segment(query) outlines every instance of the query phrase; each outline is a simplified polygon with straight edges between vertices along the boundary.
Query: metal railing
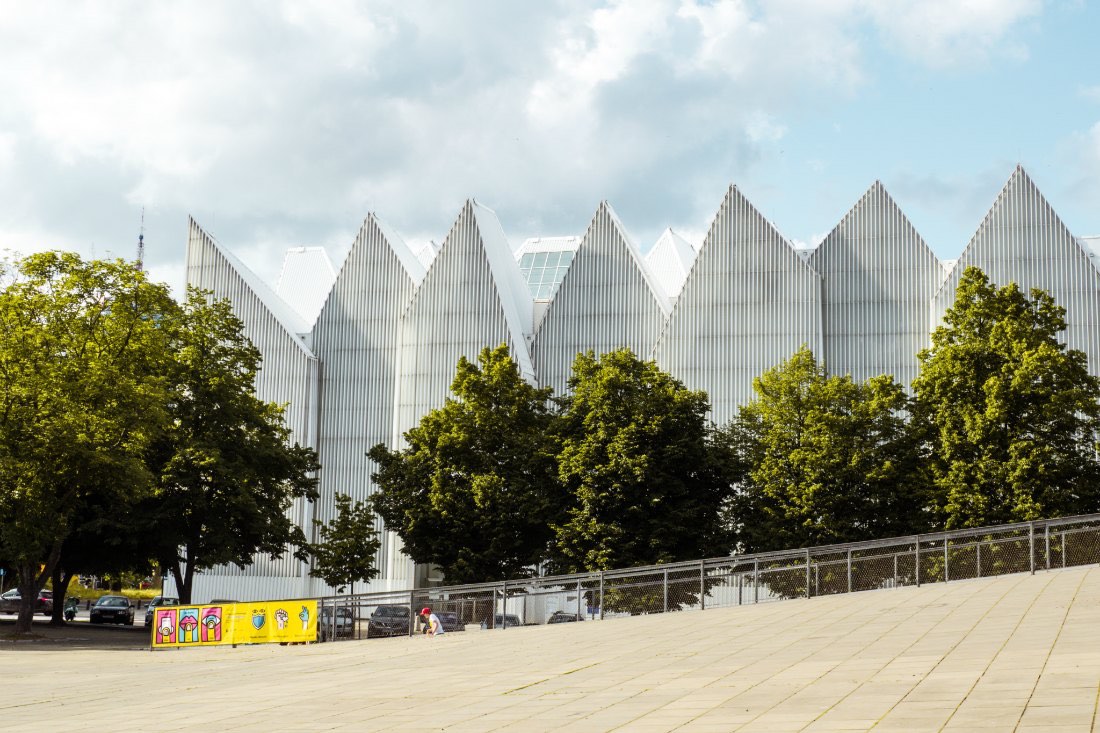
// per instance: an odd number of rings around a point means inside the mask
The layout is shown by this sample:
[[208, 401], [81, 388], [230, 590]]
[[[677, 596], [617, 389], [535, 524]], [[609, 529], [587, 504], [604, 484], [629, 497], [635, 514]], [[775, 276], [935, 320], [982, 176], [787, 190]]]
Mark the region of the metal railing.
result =
[[416, 611], [428, 605], [440, 616], [447, 631], [462, 631], [469, 623], [487, 629], [584, 621], [687, 610], [696, 610], [968, 579], [1100, 563], [1100, 513], [1054, 519], [775, 552], [742, 555], [608, 571], [518, 579], [484, 584], [413, 589], [406, 591], [318, 598], [321, 610], [319, 639], [334, 640], [414, 635], [421, 630]]

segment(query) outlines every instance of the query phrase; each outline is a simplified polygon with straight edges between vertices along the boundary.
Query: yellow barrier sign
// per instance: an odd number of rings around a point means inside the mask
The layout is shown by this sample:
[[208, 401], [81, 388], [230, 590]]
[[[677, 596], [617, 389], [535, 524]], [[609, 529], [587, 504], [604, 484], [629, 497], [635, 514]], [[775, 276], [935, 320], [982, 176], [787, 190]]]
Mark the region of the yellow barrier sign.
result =
[[152, 647], [174, 647], [316, 641], [317, 635], [317, 602], [313, 600], [303, 601], [299, 600], [188, 606], [156, 607], [152, 637]]

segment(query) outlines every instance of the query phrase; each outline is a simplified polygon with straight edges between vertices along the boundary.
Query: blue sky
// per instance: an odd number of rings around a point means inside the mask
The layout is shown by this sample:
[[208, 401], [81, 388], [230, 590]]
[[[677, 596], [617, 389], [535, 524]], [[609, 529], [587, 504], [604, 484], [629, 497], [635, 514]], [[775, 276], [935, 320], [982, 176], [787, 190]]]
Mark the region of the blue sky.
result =
[[179, 288], [189, 213], [268, 280], [276, 278], [286, 246], [323, 245], [338, 262], [368, 211], [374, 211], [411, 241], [442, 240], [467, 196], [494, 207], [515, 246], [526, 236], [581, 234], [601, 200], [609, 200], [644, 251], [668, 225], [699, 242], [730, 183], [736, 183], [788, 239], [809, 243], [826, 235], [874, 180], [880, 179], [941, 258], [956, 258], [1017, 163], [1022, 163], [1075, 234], [1100, 234], [1100, 10], [1084, 3], [1031, 0], [811, 1], [635, 0], [629, 3], [403, 2], [85, 2], [57, 6], [0, 0], [0, 248], [18, 252], [60, 247], [98, 256], [132, 256], [142, 208], [146, 209], [147, 260], [153, 275]]

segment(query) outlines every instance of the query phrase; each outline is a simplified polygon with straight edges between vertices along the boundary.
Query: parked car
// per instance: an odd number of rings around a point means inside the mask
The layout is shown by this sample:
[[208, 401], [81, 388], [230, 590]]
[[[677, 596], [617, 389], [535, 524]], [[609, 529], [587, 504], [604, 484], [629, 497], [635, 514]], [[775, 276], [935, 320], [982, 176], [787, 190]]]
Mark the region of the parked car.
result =
[[411, 615], [410, 606], [392, 605], [379, 605], [373, 611], [368, 621], [367, 638], [376, 638], [409, 635], [409, 626]]
[[555, 611], [548, 619], [547, 624], [553, 624], [583, 621], [584, 618], [575, 613], [571, 613], [563, 611]]
[[523, 625], [518, 616], [511, 614], [495, 614], [492, 621], [492, 626], [488, 618], [481, 621], [481, 629], [498, 628], [505, 628], [518, 627]]
[[318, 641], [325, 642], [332, 638], [336, 639], [343, 638], [350, 638], [354, 635], [355, 619], [351, 609], [346, 607], [340, 607], [336, 609], [335, 624], [334, 623], [332, 607], [323, 607], [320, 613], [318, 623]]
[[459, 619], [458, 614], [454, 612], [436, 612], [436, 615], [439, 619], [444, 632], [456, 632], [465, 630], [465, 623]]
[[155, 596], [149, 603], [145, 611], [144, 624], [147, 628], [152, 625], [154, 621], [156, 611], [154, 610], [159, 606], [176, 606], [180, 605], [179, 599], [174, 597], [160, 596]]
[[126, 596], [106, 595], [99, 598], [90, 610], [89, 619], [92, 624], [112, 623], [133, 625], [135, 617], [134, 607]]
[[[21, 596], [18, 589], [12, 589], [0, 595], [0, 613], [18, 613], [21, 605]], [[52, 591], [46, 590], [41, 590], [39, 594], [34, 610], [35, 613], [40, 613], [46, 615], [52, 615], [53, 603]]]

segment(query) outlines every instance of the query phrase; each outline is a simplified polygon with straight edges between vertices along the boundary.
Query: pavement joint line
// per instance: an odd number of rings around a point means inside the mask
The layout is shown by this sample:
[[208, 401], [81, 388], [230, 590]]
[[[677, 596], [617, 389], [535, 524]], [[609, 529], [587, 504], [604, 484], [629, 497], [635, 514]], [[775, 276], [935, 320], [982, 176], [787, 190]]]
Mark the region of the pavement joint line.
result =
[[[770, 707], [760, 713], [750, 720], [745, 722], [741, 727], [750, 725], [777, 708], [783, 703], [803, 691], [806, 687], [802, 687], [794, 690], [789, 694], [777, 701]], [[815, 653], [812, 650], [810, 653], [798, 660], [787, 666], [788, 669], [803, 662]], [[864, 612], [862, 608], [857, 608], [846, 614], [846, 619]], [[849, 636], [863, 630], [864, 626], [856, 626], [845, 636]], [[761, 680], [745, 690], [746, 692], [762, 684], [772, 680]], [[925, 608], [924, 607], [914, 608], [914, 615]], [[855, 655], [850, 655], [845, 661], [852, 659]], [[820, 679], [824, 675], [819, 675], [815, 681]], [[795, 640], [796, 642], [801, 640], [804, 636]], [[942, 595], [942, 591], [936, 595], [938, 596]], [[840, 664], [838, 663], [833, 669]], [[941, 590], [937, 588], [937, 591]], [[733, 697], [739, 696], [740, 694]]]
[[[969, 637], [978, 626], [1021, 582], [1017, 581], [1000, 595], [996, 600], [989, 604], [984, 613], [970, 625], [963, 634], [958, 635], [954, 643], [940, 656], [938, 661], [927, 670], [917, 682], [882, 715], [871, 728], [872, 730], [882, 724], [887, 717], [911, 696], [916, 689], [942, 664], [959, 645]], [[957, 605], [948, 616], [961, 611], [965, 603]], [[922, 636], [922, 640], [936, 628], [932, 627]], [[966, 601], [972, 600], [976, 596], [972, 594]]]
[[[1041, 667], [1036, 677], [1024, 706], [1017, 721], [1014, 731], [1019, 730], [1020, 726], [1033, 698], [1060, 637], [1065, 627], [1066, 620], [1077, 599], [1088, 573], [1084, 573], [1079, 579], [1071, 600], [1066, 606], [1058, 627], [1058, 632], [1048, 648]], [[1040, 593], [1036, 595], [1036, 601], [1053, 584], [1049, 583], [1042, 587]], [[1000, 649], [990, 662], [990, 666], [995, 662], [1000, 652]], [[1004, 644], [1011, 640], [1011, 635]]]

